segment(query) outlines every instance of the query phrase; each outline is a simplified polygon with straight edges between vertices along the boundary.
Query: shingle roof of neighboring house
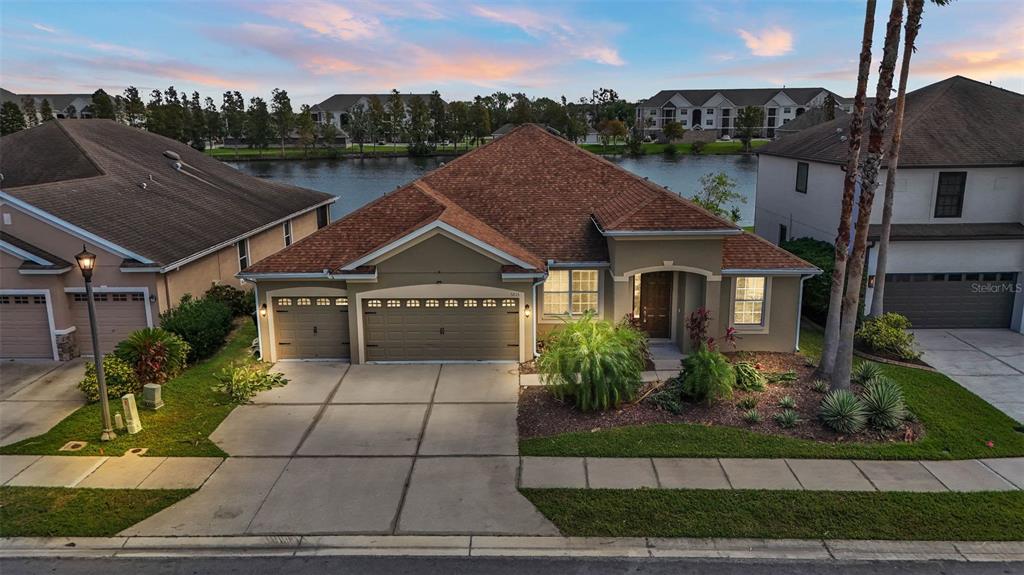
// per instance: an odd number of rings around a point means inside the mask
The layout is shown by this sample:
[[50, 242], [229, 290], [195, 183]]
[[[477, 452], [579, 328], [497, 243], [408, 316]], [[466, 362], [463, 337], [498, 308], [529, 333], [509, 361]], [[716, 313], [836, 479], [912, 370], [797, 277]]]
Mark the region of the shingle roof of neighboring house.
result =
[[[904, 123], [899, 161], [899, 167], [996, 166], [1024, 165], [1024, 95], [959, 76], [955, 76], [908, 93], [906, 98]], [[842, 165], [846, 162], [848, 144], [845, 140], [849, 119], [838, 119], [805, 130], [759, 148], [759, 154], [787, 157]], [[892, 122], [884, 141], [889, 143]]]
[[[299, 212], [333, 201], [334, 196], [246, 175], [179, 142], [108, 120], [56, 120], [0, 138], [0, 191], [161, 265], [168, 265], [209, 248], [240, 237]], [[175, 161], [163, 154], [166, 150], [180, 155], [182, 169], [175, 169]]]
[[324, 229], [249, 267], [245, 273], [317, 273], [327, 269], [334, 271], [359, 263], [359, 259], [434, 222], [445, 223], [540, 270], [549, 262], [608, 262], [607, 241], [602, 232], [709, 230], [735, 235], [728, 261], [739, 268], [776, 268], [809, 269], [813, 266], [762, 240], [749, 241], [733, 224], [664, 189], [533, 124], [526, 124], [348, 215]]
[[[386, 105], [393, 94], [389, 93], [383, 94], [336, 94], [323, 101], [315, 106], [322, 110], [348, 110], [362, 98], [371, 98], [375, 96], [379, 99], [382, 104]], [[410, 101], [415, 97], [419, 97], [426, 103], [431, 98], [432, 94], [418, 94], [404, 93], [399, 95], [406, 105], [410, 105]]]
[[53, 254], [15, 236], [6, 232], [0, 231], [0, 240], [34, 256], [39, 259], [43, 260], [47, 263], [44, 264], [29, 260], [24, 260], [19, 269], [42, 270], [63, 270], [73, 266], [69, 262]]
[[764, 105], [780, 92], [784, 93], [800, 105], [805, 105], [826, 89], [819, 87], [810, 88], [773, 88], [727, 89], [720, 90], [702, 89], [663, 90], [639, 105], [643, 107], [660, 107], [667, 103], [674, 95], [678, 93], [694, 106], [701, 106], [715, 95], [720, 93], [736, 106]]
[[16, 94], [8, 90], [0, 88], [0, 102], [12, 101], [21, 106], [23, 97], [32, 97], [36, 102], [38, 112], [38, 107], [43, 99], [48, 100], [54, 112], [63, 112], [75, 99], [84, 99], [91, 104], [92, 94]]
[[[785, 135], [796, 133], [811, 127], [831, 120], [826, 120], [824, 108], [812, 108], [799, 116], [785, 123], [776, 129], [776, 134]], [[849, 114], [842, 110], [835, 109], [833, 120], [848, 120]]]

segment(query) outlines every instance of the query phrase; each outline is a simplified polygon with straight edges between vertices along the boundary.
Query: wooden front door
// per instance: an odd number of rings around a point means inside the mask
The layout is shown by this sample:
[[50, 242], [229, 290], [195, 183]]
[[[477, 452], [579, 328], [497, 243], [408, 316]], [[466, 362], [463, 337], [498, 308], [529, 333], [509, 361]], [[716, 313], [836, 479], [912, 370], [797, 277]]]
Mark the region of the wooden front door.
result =
[[643, 328], [651, 338], [670, 338], [671, 332], [672, 272], [668, 271], [645, 273], [641, 274], [640, 299], [640, 317]]

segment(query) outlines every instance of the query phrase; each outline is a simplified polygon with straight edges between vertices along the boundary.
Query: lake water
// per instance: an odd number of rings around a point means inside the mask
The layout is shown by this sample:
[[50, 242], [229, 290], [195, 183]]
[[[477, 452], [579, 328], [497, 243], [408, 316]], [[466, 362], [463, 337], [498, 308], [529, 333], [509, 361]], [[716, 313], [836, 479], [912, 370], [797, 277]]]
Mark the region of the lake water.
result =
[[[340, 199], [332, 208], [332, 216], [337, 219], [390, 191], [417, 178], [452, 158], [441, 157], [421, 158], [369, 158], [365, 159], [260, 161], [226, 162], [244, 173], [337, 195]], [[699, 188], [700, 177], [708, 173], [724, 172], [737, 182], [737, 189], [748, 201], [738, 205], [742, 216], [740, 225], [753, 225], [757, 162], [756, 156], [731, 155], [681, 156], [674, 158], [652, 155], [637, 157], [609, 157], [610, 160], [635, 173], [686, 197], [693, 196]]]

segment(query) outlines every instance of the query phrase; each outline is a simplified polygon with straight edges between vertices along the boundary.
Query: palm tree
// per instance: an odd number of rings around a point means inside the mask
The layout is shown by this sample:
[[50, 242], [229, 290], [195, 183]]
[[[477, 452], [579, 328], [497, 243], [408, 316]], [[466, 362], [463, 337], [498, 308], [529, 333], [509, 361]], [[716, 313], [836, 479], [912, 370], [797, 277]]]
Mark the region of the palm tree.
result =
[[[893, 120], [894, 127], [887, 155], [887, 167], [880, 239], [878, 246], [875, 280], [872, 302], [869, 315], [873, 317], [880, 316], [883, 312], [885, 281], [894, 199], [895, 180], [898, 164], [903, 125], [906, 90], [911, 58], [915, 49], [915, 40], [920, 28], [924, 4], [924, 0], [908, 0], [908, 9], [898, 91]], [[946, 5], [951, 0], [931, 0], [937, 5]]]
[[838, 342], [841, 318], [840, 314], [846, 271], [853, 201], [856, 187], [867, 86], [869, 78], [871, 62], [871, 48], [876, 4], [876, 0], [867, 0], [857, 85], [852, 114], [848, 130], [848, 156], [846, 166], [841, 211], [835, 246], [835, 260], [832, 274], [830, 298], [823, 349], [816, 377], [823, 379], [830, 379], [834, 367]]
[[832, 373], [831, 388], [849, 388], [852, 363], [854, 334], [858, 318], [857, 314], [860, 301], [860, 289], [863, 276], [869, 224], [874, 198], [878, 184], [877, 180], [882, 158], [884, 134], [888, 125], [889, 103], [903, 20], [904, 0], [893, 0], [886, 31], [874, 105], [868, 137], [867, 156], [861, 167], [861, 185], [853, 247], [848, 266], [848, 277], [842, 304], [839, 342], [836, 351], [836, 362]]

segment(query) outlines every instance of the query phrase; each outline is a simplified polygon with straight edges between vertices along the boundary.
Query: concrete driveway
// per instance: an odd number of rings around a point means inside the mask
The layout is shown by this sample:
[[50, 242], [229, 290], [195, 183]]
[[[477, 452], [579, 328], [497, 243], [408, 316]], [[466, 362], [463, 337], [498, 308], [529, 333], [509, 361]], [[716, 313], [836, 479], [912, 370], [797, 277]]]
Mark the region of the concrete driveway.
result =
[[960, 384], [1018, 421], [1024, 422], [1024, 336], [1009, 330], [987, 329], [929, 329], [914, 331], [919, 349], [923, 352], [922, 359]]
[[84, 396], [76, 387], [84, 375], [84, 360], [80, 358], [67, 362], [58, 362], [47, 360], [0, 360], [0, 445], [6, 445], [44, 433], [85, 403]]
[[238, 406], [210, 437], [231, 455], [199, 492], [125, 531], [128, 535], [301, 534], [334, 533], [395, 534], [557, 534], [557, 530], [515, 489], [519, 467], [516, 420], [519, 379], [512, 364], [358, 365], [324, 362], [282, 362], [273, 368], [289, 377], [289, 385], [260, 394], [252, 405]]

